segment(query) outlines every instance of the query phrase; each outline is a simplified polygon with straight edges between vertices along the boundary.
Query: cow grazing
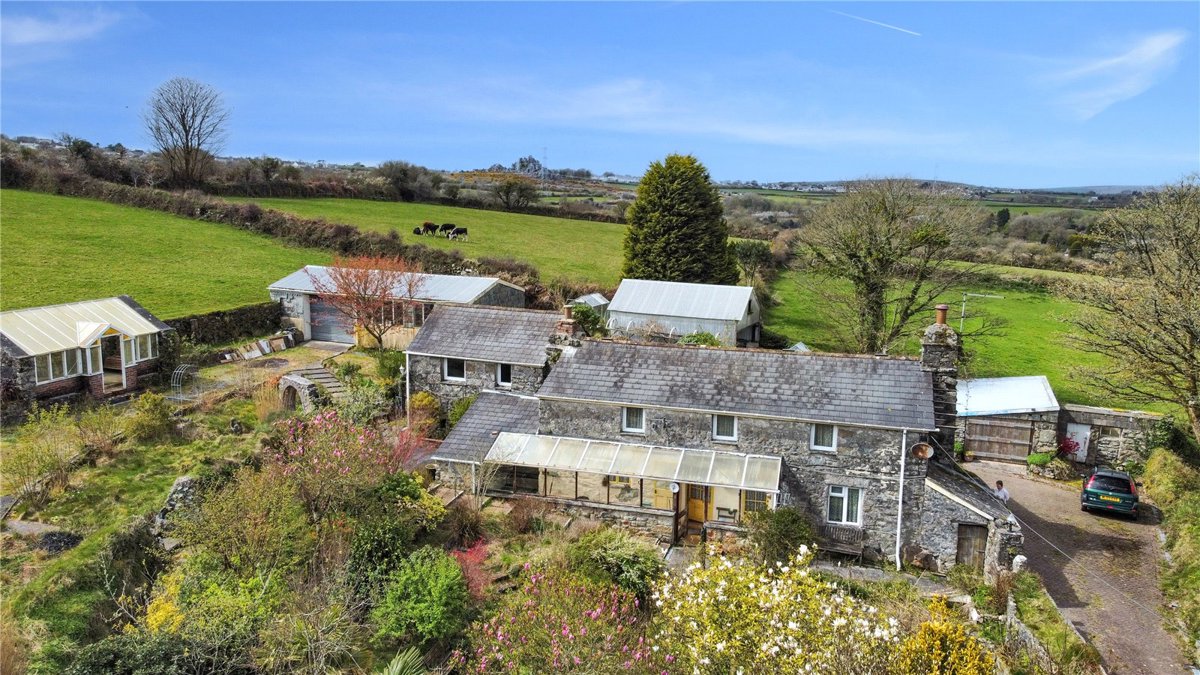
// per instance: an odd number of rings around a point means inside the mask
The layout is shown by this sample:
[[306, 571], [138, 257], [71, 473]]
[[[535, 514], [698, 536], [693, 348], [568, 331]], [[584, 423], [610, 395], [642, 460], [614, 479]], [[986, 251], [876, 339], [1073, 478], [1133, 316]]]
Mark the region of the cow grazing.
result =
[[422, 235], [423, 231], [421, 227], [414, 227], [412, 231], [414, 235]]
[[455, 227], [448, 236], [448, 238], [452, 239], [456, 239], [468, 240], [468, 228], [462, 227]]
[[450, 232], [452, 232], [456, 227], [456, 225], [452, 223], [446, 223], [441, 225], [437, 233], [442, 234], [448, 237]]
[[420, 234], [435, 234], [438, 230], [438, 225], [435, 223], [426, 221], [422, 225]]

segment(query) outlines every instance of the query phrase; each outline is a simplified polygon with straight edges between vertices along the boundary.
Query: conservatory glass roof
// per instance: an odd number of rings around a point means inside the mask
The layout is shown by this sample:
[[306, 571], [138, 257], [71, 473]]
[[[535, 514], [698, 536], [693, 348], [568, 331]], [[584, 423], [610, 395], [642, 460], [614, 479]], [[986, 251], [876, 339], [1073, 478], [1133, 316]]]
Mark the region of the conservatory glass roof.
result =
[[779, 457], [716, 450], [681, 448], [583, 439], [524, 433], [500, 432], [486, 456], [485, 461], [512, 465], [623, 476], [770, 492], [778, 492], [781, 462]]

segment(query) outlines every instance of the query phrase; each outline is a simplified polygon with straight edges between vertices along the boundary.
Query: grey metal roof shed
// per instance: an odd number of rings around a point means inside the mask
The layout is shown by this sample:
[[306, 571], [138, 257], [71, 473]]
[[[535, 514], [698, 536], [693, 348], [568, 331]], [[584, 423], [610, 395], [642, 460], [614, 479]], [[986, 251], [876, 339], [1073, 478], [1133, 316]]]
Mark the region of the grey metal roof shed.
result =
[[1030, 376], [994, 378], [983, 378], [959, 381], [957, 389], [957, 416], [964, 417], [1000, 415], [1057, 411], [1061, 408], [1046, 376]]
[[[433, 274], [420, 273], [421, 280], [419, 289], [414, 299], [426, 302], [471, 303], [498, 284], [524, 291], [520, 287], [497, 278]], [[312, 278], [328, 280], [328, 268], [324, 266], [308, 265], [267, 286], [270, 291], [286, 291], [313, 294], [319, 293]], [[406, 295], [406, 289], [398, 288], [392, 291], [399, 297]]]
[[621, 283], [609, 306], [609, 311], [636, 314], [704, 319], [739, 321], [747, 314], [747, 308], [753, 295], [753, 288], [746, 286], [730, 286], [632, 279], [625, 279]]

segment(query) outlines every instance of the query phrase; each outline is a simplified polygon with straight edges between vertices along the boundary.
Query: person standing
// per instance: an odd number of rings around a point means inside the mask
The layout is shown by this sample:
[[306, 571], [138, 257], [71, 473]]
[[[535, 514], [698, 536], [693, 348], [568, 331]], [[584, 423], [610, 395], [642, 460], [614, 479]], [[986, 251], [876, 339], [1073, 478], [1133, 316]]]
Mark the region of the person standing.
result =
[[1002, 480], [997, 480], [995, 486], [994, 495], [1004, 503], [1007, 505], [1010, 497], [1009, 493], [1005, 487]]

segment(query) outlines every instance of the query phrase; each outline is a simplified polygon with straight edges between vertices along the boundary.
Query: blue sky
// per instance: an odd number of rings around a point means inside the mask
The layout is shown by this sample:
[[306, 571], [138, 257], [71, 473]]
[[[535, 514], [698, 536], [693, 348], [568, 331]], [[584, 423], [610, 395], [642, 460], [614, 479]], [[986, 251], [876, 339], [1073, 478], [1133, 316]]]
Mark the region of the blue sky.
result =
[[0, 130], [11, 136], [68, 133], [105, 144], [149, 146], [138, 116], [153, 88], [173, 76], [190, 76], [219, 89], [233, 113], [224, 154], [367, 163], [399, 158], [445, 170], [476, 168], [544, 152], [551, 166], [640, 174], [650, 162], [671, 152], [695, 153], [718, 179], [823, 180], [899, 175], [1018, 187], [1164, 183], [1200, 169], [1200, 2], [1173, 3], [596, 3], [469, 4], [181, 3], [50, 4], [5, 2], [0, 7]]

